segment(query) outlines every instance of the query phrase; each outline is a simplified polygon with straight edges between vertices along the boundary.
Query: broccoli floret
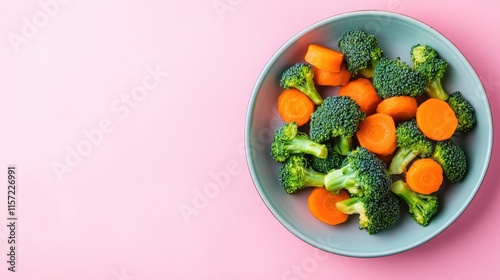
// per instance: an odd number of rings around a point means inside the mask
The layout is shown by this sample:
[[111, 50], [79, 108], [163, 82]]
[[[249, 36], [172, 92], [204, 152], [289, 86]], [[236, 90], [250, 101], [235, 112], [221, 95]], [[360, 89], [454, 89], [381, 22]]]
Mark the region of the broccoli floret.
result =
[[471, 103], [466, 99], [463, 96], [460, 91], [456, 91], [449, 95], [448, 101], [447, 101], [450, 106], [454, 112], [458, 120], [458, 125], [456, 131], [464, 132], [464, 133], [469, 131], [475, 126], [476, 122], [476, 118], [474, 109]]
[[412, 217], [419, 225], [423, 226], [427, 226], [432, 218], [436, 213], [438, 209], [438, 198], [436, 193], [425, 195], [427, 194], [423, 194], [417, 193], [411, 190], [405, 182], [401, 180], [397, 180], [392, 184], [390, 188], [392, 192], [405, 201], [408, 206], [408, 210]]
[[341, 155], [335, 151], [333, 145], [328, 142], [323, 144], [326, 146], [328, 152], [326, 158], [321, 158], [313, 156], [310, 156], [310, 163], [312, 168], [318, 172], [327, 173], [333, 169], [337, 169], [341, 167], [346, 157], [346, 156]]
[[358, 73], [367, 78], [373, 77], [374, 69], [379, 60], [383, 55], [383, 51], [379, 46], [377, 38], [373, 35], [359, 29], [356, 29], [343, 33], [338, 42], [339, 50], [344, 54], [344, 58], [347, 70], [354, 75], [358, 74]]
[[357, 147], [357, 148], [349, 152], [341, 168], [334, 169], [327, 173], [324, 179], [324, 184], [327, 189], [332, 192], [337, 192], [341, 189], [346, 189], [351, 196], [363, 197], [364, 196], [379, 197], [388, 191], [392, 181], [390, 176], [387, 171], [386, 165], [373, 153], [362, 147]]
[[307, 134], [298, 130], [298, 126], [294, 121], [283, 125], [275, 132], [271, 146], [271, 155], [276, 162], [285, 162], [291, 154], [305, 153], [321, 158], [326, 158], [328, 151], [325, 145], [317, 143], [311, 140]]
[[434, 159], [440, 164], [443, 169], [443, 174], [446, 179], [453, 183], [461, 181], [465, 176], [467, 172], [467, 158], [465, 152], [462, 147], [451, 139], [449, 139], [442, 141], [437, 141], [435, 145], [434, 151], [431, 157]]
[[312, 100], [314, 104], [319, 105], [323, 102], [323, 98], [316, 89], [314, 81], [314, 74], [312, 66], [306, 63], [299, 62], [284, 71], [281, 78], [280, 82], [280, 86], [286, 89], [295, 88], [302, 92]]
[[361, 110], [358, 104], [351, 98], [347, 96], [340, 96], [336, 95], [327, 97], [324, 101], [311, 115], [309, 136], [314, 142], [322, 143], [333, 140], [334, 150], [342, 155], [347, 155], [348, 151], [352, 150], [352, 138], [358, 128], [359, 123], [367, 116]]
[[337, 210], [347, 214], [359, 214], [359, 227], [361, 230], [365, 230], [370, 234], [374, 234], [380, 231], [388, 228], [393, 225], [399, 220], [400, 214], [400, 205], [399, 198], [392, 192], [388, 191], [383, 195], [379, 197], [374, 196], [352, 197], [336, 203]]
[[475, 126], [476, 120], [474, 113], [474, 109], [470, 103], [463, 97], [459, 91], [454, 92], [450, 94], [443, 88], [442, 81], [448, 66], [448, 63], [444, 60], [438, 57], [437, 52], [432, 48], [426, 45], [419, 44], [412, 47], [411, 52], [411, 58], [414, 64], [413, 69], [425, 76], [427, 83], [425, 91], [429, 97], [447, 101], [457, 117], [458, 121], [457, 131], [466, 132]]
[[283, 188], [287, 194], [292, 194], [296, 192], [301, 189], [308, 187], [322, 187], [324, 184], [324, 180], [325, 174], [318, 172], [311, 168], [305, 155], [303, 154], [294, 154], [289, 157], [280, 167], [278, 171], [278, 177], [280, 184]]
[[448, 63], [444, 60], [438, 57], [437, 52], [432, 48], [426, 45], [418, 44], [411, 48], [410, 55], [414, 64], [413, 69], [423, 75], [426, 79], [426, 84], [425, 91], [429, 97], [436, 98], [445, 101], [450, 97], [444, 89], [441, 82], [448, 66]]
[[393, 158], [389, 165], [388, 172], [391, 174], [400, 174], [406, 171], [406, 168], [411, 161], [418, 157], [428, 157], [432, 154], [434, 147], [433, 141], [432, 141], [425, 136], [418, 127], [415, 119], [411, 119], [401, 123], [396, 127], [397, 148]]
[[418, 72], [414, 70], [405, 62], [398, 58], [394, 60], [384, 57], [382, 57], [377, 64], [374, 71], [373, 81], [373, 85], [380, 97], [384, 99], [395, 96], [405, 96], [416, 97], [423, 94], [427, 83], [425, 77]]
[[411, 59], [414, 64], [417, 65], [431, 59], [433, 59], [437, 57], [437, 52], [432, 48], [428, 46], [420, 44], [418, 44], [413, 46], [410, 50]]

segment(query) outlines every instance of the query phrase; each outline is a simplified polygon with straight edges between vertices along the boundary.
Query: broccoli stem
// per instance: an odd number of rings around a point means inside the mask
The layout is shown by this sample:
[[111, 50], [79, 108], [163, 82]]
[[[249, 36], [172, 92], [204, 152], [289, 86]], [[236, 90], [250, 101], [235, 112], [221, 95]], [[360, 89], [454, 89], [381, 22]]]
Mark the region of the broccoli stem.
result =
[[363, 77], [368, 78], [372, 78], [374, 75], [374, 69], [372, 68], [365, 68], [363, 69], [359, 69], [358, 71]]
[[425, 90], [429, 97], [434, 98], [436, 98], [444, 101], [448, 100], [449, 96], [443, 87], [440, 79], [436, 78], [433, 82], [427, 84]]
[[297, 134], [290, 142], [286, 147], [293, 153], [303, 153], [310, 154], [317, 157], [322, 159], [326, 158], [328, 151], [325, 145], [317, 143], [304, 136]]
[[389, 174], [401, 174], [405, 171], [406, 167], [417, 155], [411, 148], [400, 147], [396, 152], [389, 166], [388, 170]]
[[372, 61], [370, 66], [358, 70], [359, 73], [366, 78], [373, 78], [374, 74], [374, 72], [375, 68], [378, 63], [378, 59], [377, 61]]
[[348, 165], [339, 169], [333, 170], [325, 175], [324, 180], [324, 184], [327, 189], [332, 192], [337, 192], [342, 188], [348, 189], [357, 187], [357, 183], [354, 179], [356, 178], [356, 173], [352, 170], [351, 170]]
[[325, 173], [318, 172], [310, 168], [307, 168], [304, 172], [304, 177], [305, 179], [303, 185], [306, 186], [320, 187], [324, 186], [325, 177]]
[[[431, 218], [435, 213], [437, 208], [436, 204], [433, 204], [431, 196], [425, 195], [421, 195], [413, 191], [409, 188], [406, 185], [402, 180], [398, 180], [390, 186], [391, 191], [406, 202], [409, 208], [409, 212], [411, 213], [413, 218], [416, 222], [422, 226], [427, 226], [429, 223]], [[430, 200], [432, 204], [427, 205]]]
[[314, 80], [310, 79], [311, 80], [308, 79], [306, 83], [303, 85], [296, 85], [297, 90], [298, 89], [311, 99], [315, 105], [319, 105], [322, 104], [323, 100], [322, 96], [320, 94], [317, 90], [314, 83]]
[[417, 197], [415, 193], [405, 186], [405, 184], [400, 180], [398, 180], [391, 185], [391, 191], [393, 192], [404, 200], [409, 206], [411, 208], [415, 207], [418, 204], [422, 204], [422, 200]]
[[348, 152], [352, 149], [352, 137], [346, 136], [337, 136], [339, 137], [335, 137], [333, 145], [334, 147], [334, 151], [335, 151], [341, 155], [346, 156]]
[[364, 212], [364, 206], [360, 197], [352, 197], [347, 199], [336, 203], [336, 206], [338, 210], [346, 214], [359, 214]]

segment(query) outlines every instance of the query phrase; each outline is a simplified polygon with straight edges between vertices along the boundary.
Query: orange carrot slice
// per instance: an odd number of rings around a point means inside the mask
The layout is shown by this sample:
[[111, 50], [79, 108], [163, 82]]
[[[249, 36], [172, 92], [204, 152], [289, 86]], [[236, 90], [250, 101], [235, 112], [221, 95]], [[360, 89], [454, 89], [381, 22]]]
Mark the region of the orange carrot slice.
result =
[[365, 78], [359, 78], [349, 81], [348, 83], [340, 88], [338, 94], [340, 96], [348, 96], [355, 100], [360, 107], [363, 112], [368, 115], [375, 113], [377, 105], [383, 100], [379, 97], [370, 80]]
[[424, 135], [433, 140], [440, 141], [448, 139], [453, 135], [458, 125], [458, 120], [453, 110], [447, 102], [434, 98], [429, 98], [418, 106], [416, 114], [416, 121], [418, 126]]
[[430, 194], [438, 191], [443, 181], [443, 170], [441, 166], [434, 160], [430, 158], [420, 158], [413, 162], [406, 174], [406, 181], [409, 187], [414, 191], [418, 193], [425, 194]]
[[323, 187], [317, 187], [313, 188], [308, 198], [308, 207], [313, 216], [319, 220], [327, 224], [332, 225], [337, 225], [343, 223], [347, 220], [349, 215], [342, 212], [337, 209], [336, 204], [338, 202], [350, 198], [349, 194], [343, 189], [336, 194], [329, 191]]
[[380, 102], [376, 108], [376, 112], [386, 114], [392, 117], [396, 123], [398, 123], [409, 120], [415, 118], [418, 105], [417, 101], [414, 97], [406, 96], [396, 96], [390, 97], [385, 99]]
[[343, 54], [337, 50], [331, 49], [321, 45], [315, 44], [310, 44], [307, 50], [304, 58], [306, 62], [320, 69], [332, 72], [339, 72], [341, 68], [341, 65], [343, 61]]
[[392, 154], [397, 147], [396, 134], [396, 126], [394, 120], [388, 115], [378, 113], [368, 116], [360, 123], [358, 131], [356, 133], [357, 138], [361, 146], [378, 155], [385, 156]]
[[322, 86], [342, 86], [346, 85], [349, 81], [352, 75], [346, 68], [344, 63], [342, 63], [341, 67], [339, 72], [333, 72], [320, 69], [317, 67], [313, 67], [314, 75], [314, 80], [315, 84]]
[[296, 122], [297, 126], [301, 126], [307, 123], [310, 119], [315, 107], [314, 103], [303, 93], [296, 89], [292, 88], [293, 89], [286, 89], [279, 95], [277, 105], [278, 112], [282, 119], [287, 123], [292, 122]]

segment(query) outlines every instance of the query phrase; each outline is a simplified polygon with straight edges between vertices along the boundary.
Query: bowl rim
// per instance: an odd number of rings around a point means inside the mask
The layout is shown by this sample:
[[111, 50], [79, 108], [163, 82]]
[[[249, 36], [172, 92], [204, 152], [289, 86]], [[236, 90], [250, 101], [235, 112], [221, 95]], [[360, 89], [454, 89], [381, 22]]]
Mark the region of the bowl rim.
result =
[[[261, 71], [253, 87], [248, 104], [246, 115], [244, 142], [248, 169], [250, 173], [254, 186], [265, 205], [278, 222], [294, 235], [306, 243], [323, 251], [342, 256], [351, 257], [364, 258], [383, 257], [401, 253], [417, 247], [431, 240], [443, 232], [448, 228], [464, 213], [479, 190], [487, 173], [492, 153], [494, 132], [493, 129], [493, 121], [488, 94], [486, 92], [483, 84], [473, 66], [466, 57], [451, 40], [434, 28], [422, 21], [411, 16], [396, 12], [381, 10], [355, 10], [341, 13], [321, 19], [303, 29], [291, 37], [274, 52]], [[486, 105], [487, 124], [489, 133], [487, 141], [487, 149], [486, 159], [482, 167], [476, 184], [467, 198], [457, 212], [448, 220], [425, 238], [395, 249], [375, 252], [358, 252], [354, 253], [347, 250], [332, 249], [325, 246], [294, 229], [291, 223], [280, 217], [277, 210], [272, 204], [268, 197], [263, 195], [262, 185], [258, 176], [253, 158], [254, 151], [251, 146], [251, 129], [253, 122], [253, 118], [256, 99], [268, 72], [279, 58], [287, 49], [304, 35], [322, 26], [324, 26], [341, 19], [351, 17], [356, 15], [375, 16], [391, 16], [416, 25], [420, 28], [427, 30], [435, 35], [444, 39], [446, 45], [453, 49], [458, 56], [472, 69], [474, 79], [486, 101]]]

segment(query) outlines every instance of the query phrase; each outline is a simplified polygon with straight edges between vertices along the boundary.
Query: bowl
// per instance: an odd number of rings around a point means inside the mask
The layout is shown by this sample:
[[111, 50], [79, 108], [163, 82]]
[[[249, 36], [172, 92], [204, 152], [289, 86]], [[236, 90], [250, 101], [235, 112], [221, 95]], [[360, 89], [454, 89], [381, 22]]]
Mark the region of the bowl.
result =
[[[317, 248], [334, 254], [352, 257], [378, 257], [391, 255], [403, 252], [424, 244], [448, 228], [465, 211], [480, 187], [488, 167], [492, 149], [493, 137], [492, 118], [487, 96], [479, 78], [471, 65], [455, 45], [433, 28], [420, 21], [401, 14], [383, 11], [356, 11], [333, 16], [313, 24], [294, 36], [279, 48], [264, 67], [253, 88], [248, 107], [245, 132], [245, 138], [247, 162], [252, 179], [258, 193], [269, 210], [284, 227], [298, 238]], [[430, 45], [450, 64], [443, 80], [443, 86], [448, 92], [459, 91], [470, 101], [476, 110], [477, 124], [475, 128], [459, 140], [467, 155], [469, 169], [464, 181], [450, 185], [444, 185], [440, 194], [440, 208], [427, 227], [423, 227], [414, 222], [408, 213], [403, 213], [398, 223], [386, 230], [370, 235], [365, 231], [359, 229], [357, 217], [350, 217], [347, 223], [335, 226], [330, 226], [321, 222], [312, 216], [307, 207], [308, 190], [291, 195], [286, 194], [279, 184], [277, 174], [279, 166], [270, 155], [270, 146], [274, 132], [284, 123], [276, 111], [277, 97], [282, 90], [278, 84], [284, 70], [297, 62], [302, 61], [308, 45], [312, 43], [321, 44], [337, 50], [337, 42], [342, 33], [357, 28], [362, 29], [376, 36], [385, 55], [390, 58], [399, 57], [409, 63], [409, 49], [417, 43]]]

